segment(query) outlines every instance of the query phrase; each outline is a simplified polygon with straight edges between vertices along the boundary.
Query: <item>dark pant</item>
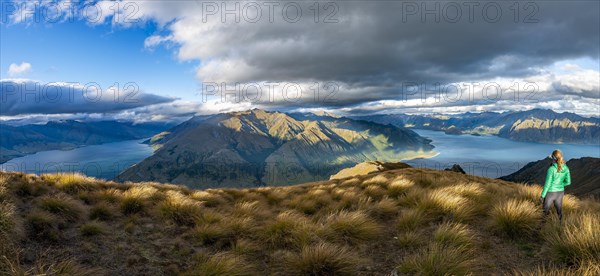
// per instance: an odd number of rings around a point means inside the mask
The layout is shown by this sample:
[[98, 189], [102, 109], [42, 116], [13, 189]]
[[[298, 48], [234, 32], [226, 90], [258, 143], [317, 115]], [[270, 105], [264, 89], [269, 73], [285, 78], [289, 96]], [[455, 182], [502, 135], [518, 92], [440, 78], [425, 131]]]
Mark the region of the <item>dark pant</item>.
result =
[[553, 204], [556, 209], [559, 217], [562, 222], [562, 202], [564, 194], [564, 192], [548, 192], [545, 197], [543, 206], [544, 218], [548, 215]]

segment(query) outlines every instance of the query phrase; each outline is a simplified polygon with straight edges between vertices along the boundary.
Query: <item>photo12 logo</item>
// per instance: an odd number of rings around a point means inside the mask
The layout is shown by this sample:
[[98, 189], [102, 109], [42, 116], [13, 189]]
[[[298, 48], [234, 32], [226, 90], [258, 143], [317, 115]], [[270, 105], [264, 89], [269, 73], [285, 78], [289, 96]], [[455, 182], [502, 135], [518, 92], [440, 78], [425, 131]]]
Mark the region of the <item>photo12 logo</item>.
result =
[[456, 23], [460, 22], [477, 23], [494, 23], [498, 22], [504, 18], [509, 18], [515, 23], [537, 23], [540, 21], [538, 17], [540, 8], [538, 4], [532, 1], [524, 2], [519, 2], [472, 1], [457, 2], [455, 1], [403, 1], [401, 4], [401, 18], [403, 23], [420, 20], [423, 23], [429, 22], [436, 23]]
[[89, 24], [97, 24], [104, 23], [109, 17], [113, 24], [134, 24], [139, 22], [141, 14], [139, 4], [133, 1], [81, 1], [2, 1], [0, 6], [1, 22], [5, 24], [26, 22], [29, 23], [41, 23], [48, 24], [66, 22], [72, 23], [76, 21], [83, 21]]
[[205, 103], [212, 99], [216, 99], [221, 102], [231, 102], [238, 103], [242, 102], [263, 103], [272, 103], [276, 102], [293, 103], [305, 102], [322, 103], [331, 103], [336, 101], [336, 96], [339, 93], [341, 85], [336, 82], [330, 81], [326, 82], [299, 83], [295, 82], [263, 82], [237, 83], [229, 84], [225, 82], [203, 82], [201, 89], [202, 102]]
[[19, 103], [59, 103], [64, 104], [85, 102], [86, 103], [111, 102], [118, 103], [137, 103], [140, 89], [136, 82], [128, 82], [123, 84], [115, 83], [108, 87], [103, 87], [99, 84], [95, 82], [90, 82], [85, 84], [74, 82], [54, 82], [48, 83], [32, 82], [2, 81], [0, 84], [0, 91], [1, 93], [0, 102], [7, 105]]
[[317, 1], [311, 2], [299, 1], [301, 2], [285, 1], [196, 1], [201, 8], [202, 20], [203, 23], [218, 21], [222, 23], [256, 23], [260, 22], [277, 23], [281, 22], [290, 23], [295, 23], [307, 19], [315, 23], [339, 23], [338, 15], [340, 8], [336, 2], [323, 2]]

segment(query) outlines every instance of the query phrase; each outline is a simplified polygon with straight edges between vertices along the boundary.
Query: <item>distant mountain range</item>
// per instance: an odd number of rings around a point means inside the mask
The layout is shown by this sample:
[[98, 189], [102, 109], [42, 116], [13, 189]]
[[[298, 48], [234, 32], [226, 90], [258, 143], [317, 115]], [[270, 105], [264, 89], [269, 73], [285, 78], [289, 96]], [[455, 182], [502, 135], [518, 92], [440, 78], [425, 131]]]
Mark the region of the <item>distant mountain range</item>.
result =
[[[567, 165], [570, 169], [572, 185], [566, 187], [566, 192], [574, 194], [579, 196], [588, 195], [600, 196], [600, 158], [584, 157], [567, 161]], [[544, 159], [529, 163], [515, 173], [501, 177], [499, 179], [516, 182], [522, 182], [530, 184], [544, 185], [547, 170], [551, 163], [549, 158]]]
[[153, 181], [183, 184], [193, 188], [224, 187], [250, 187], [266, 185], [290, 185], [310, 181], [323, 180], [339, 170], [368, 160], [396, 161], [407, 158], [424, 157], [431, 153], [431, 141], [406, 128], [357, 120], [327, 116], [320, 114], [288, 114], [254, 109], [250, 111], [195, 117], [152, 138], [148, 141], [156, 150], [154, 154], [121, 174], [115, 179], [121, 181]]
[[87, 145], [93, 145], [127, 140], [140, 139], [150, 137], [172, 126], [172, 124], [166, 123], [141, 123], [110, 121], [81, 122], [72, 120], [52, 122], [39, 125], [34, 124], [19, 126], [12, 126], [4, 124], [0, 124], [0, 163], [4, 163], [10, 159], [41, 151], [50, 150], [64, 150]]
[[600, 144], [600, 118], [586, 118], [573, 113], [557, 113], [551, 110], [541, 109], [533, 109], [528, 111], [495, 113], [496, 112], [468, 113], [453, 115], [419, 115], [393, 114], [351, 117], [352, 118], [405, 127], [444, 131], [449, 134], [494, 135], [512, 140], [543, 143]]

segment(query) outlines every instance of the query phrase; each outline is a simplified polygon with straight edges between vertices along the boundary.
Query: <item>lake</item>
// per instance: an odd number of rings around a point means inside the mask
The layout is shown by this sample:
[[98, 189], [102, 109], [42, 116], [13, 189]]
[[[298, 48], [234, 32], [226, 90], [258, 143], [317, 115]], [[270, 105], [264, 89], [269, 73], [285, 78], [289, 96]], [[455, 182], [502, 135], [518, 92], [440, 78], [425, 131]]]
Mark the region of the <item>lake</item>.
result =
[[81, 147], [75, 149], [63, 151], [59, 150], [44, 151], [10, 160], [5, 163], [0, 165], [0, 169], [4, 170], [40, 174], [44, 173], [67, 172], [80, 172], [89, 176], [106, 179], [112, 179], [124, 170], [150, 156], [153, 152], [152, 148], [146, 144], [141, 143], [146, 140], [133, 140]]
[[[515, 172], [529, 162], [542, 159], [549, 155], [555, 149], [562, 150], [566, 160], [579, 157], [588, 156], [600, 158], [600, 145], [544, 144], [514, 141], [494, 136], [448, 135], [440, 131], [435, 131], [415, 129], [418, 134], [430, 138], [437, 154], [434, 158], [411, 160], [405, 161], [413, 166], [437, 169], [443, 169], [458, 164], [469, 174], [495, 178]], [[90, 176], [106, 179], [111, 179], [127, 168], [139, 162], [153, 153], [152, 148], [141, 142], [147, 139], [142, 139], [82, 147], [66, 151], [55, 150], [40, 152], [30, 155], [13, 159], [1, 165], [0, 169], [40, 174], [56, 172], [81, 172]]]
[[520, 142], [494, 136], [454, 135], [448, 135], [441, 131], [413, 129], [418, 134], [433, 140], [434, 150], [439, 153], [433, 158], [404, 161], [412, 166], [439, 169], [449, 168], [454, 164], [458, 164], [469, 174], [494, 178], [510, 174], [518, 170], [530, 162], [543, 159], [552, 153], [555, 148], [562, 151], [565, 159], [585, 157], [593, 157], [600, 158], [600, 145], [549, 144], [544, 144], [528, 142]]

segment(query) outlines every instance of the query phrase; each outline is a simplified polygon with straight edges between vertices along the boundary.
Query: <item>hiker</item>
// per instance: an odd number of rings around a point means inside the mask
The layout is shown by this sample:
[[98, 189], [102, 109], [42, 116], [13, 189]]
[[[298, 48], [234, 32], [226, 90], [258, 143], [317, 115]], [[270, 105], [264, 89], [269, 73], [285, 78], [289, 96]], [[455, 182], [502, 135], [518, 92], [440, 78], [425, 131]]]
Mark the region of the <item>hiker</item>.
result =
[[570, 172], [563, 158], [562, 152], [559, 150], [554, 150], [549, 157], [553, 162], [547, 171], [546, 178], [540, 201], [543, 205], [544, 220], [545, 220], [550, 211], [552, 204], [556, 209], [561, 223], [563, 218], [562, 209], [562, 202], [564, 194], [564, 187], [571, 184]]

